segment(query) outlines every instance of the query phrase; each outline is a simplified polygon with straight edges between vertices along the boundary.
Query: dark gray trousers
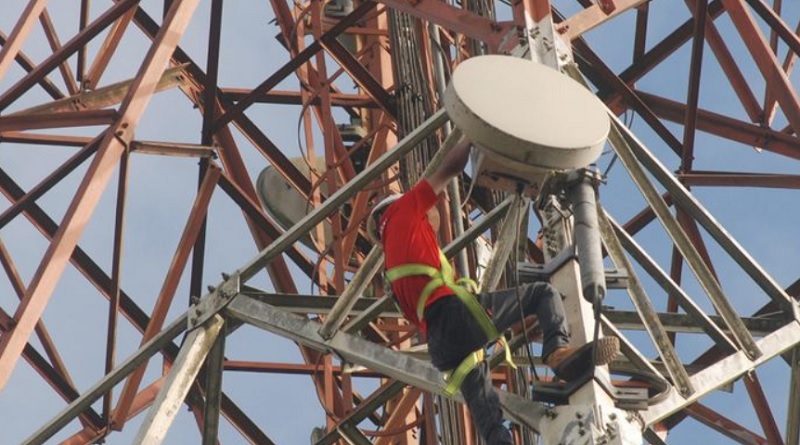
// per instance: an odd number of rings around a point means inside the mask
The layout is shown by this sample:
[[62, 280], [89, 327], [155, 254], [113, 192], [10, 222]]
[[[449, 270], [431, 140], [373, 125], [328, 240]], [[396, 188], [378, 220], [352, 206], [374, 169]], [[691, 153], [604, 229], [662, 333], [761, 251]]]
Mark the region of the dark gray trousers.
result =
[[[568, 345], [569, 335], [561, 296], [550, 283], [539, 282], [520, 286], [520, 300], [516, 295], [517, 289], [511, 289], [478, 295], [479, 302], [486, 308], [498, 331], [503, 332], [519, 321], [521, 316], [536, 314], [543, 333], [543, 344], [542, 357], [547, 358], [556, 348]], [[467, 308], [457, 297], [453, 296], [436, 301], [426, 309], [425, 315], [428, 325], [428, 346], [432, 364], [442, 371], [455, 369], [467, 355], [487, 344], [488, 339]], [[510, 431], [504, 426], [498, 394], [494, 391], [486, 363], [482, 363], [467, 375], [460, 389], [476, 426], [488, 445], [512, 445]]]

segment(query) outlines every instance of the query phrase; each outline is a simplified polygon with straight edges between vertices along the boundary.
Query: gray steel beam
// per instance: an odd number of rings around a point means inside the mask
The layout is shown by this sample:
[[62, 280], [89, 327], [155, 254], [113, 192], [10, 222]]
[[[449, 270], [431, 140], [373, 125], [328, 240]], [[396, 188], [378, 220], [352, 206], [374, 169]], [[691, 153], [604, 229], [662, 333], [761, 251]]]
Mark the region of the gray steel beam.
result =
[[[243, 294], [291, 313], [298, 314], [329, 314], [337, 299], [330, 296], [283, 294], [273, 294], [250, 288], [243, 290]], [[370, 320], [379, 317], [398, 317], [402, 316], [391, 298], [383, 297], [381, 298], [359, 298], [355, 300], [353, 307], [349, 314], [355, 317], [342, 330], [349, 333], [357, 332], [353, 324], [358, 317], [369, 315]], [[703, 326], [697, 322], [696, 318], [687, 314], [658, 312], [657, 316], [667, 332], [692, 333], [692, 334], [707, 333]], [[616, 310], [606, 307], [602, 312], [618, 329], [627, 330], [645, 330], [644, 326], [638, 313], [631, 311]], [[748, 330], [756, 337], [763, 337], [785, 325], [785, 320], [774, 318], [748, 317], [742, 319]], [[724, 323], [719, 316], [708, 316], [709, 321], [715, 325]], [[728, 332], [723, 329], [719, 331], [724, 335]]]
[[513, 199], [502, 225], [489, 262], [481, 278], [480, 287], [480, 292], [488, 292], [494, 290], [500, 280], [506, 264], [513, 248], [516, 248], [517, 244], [516, 240], [520, 232], [520, 223], [523, 211], [527, 211], [530, 202], [529, 198], [524, 198], [520, 195], [512, 195], [511, 199]]
[[676, 298], [678, 303], [697, 324], [722, 348], [731, 353], [738, 349], [722, 331], [684, 291], [668, 274], [661, 269], [658, 265], [612, 217], [606, 213], [606, 217], [623, 246], [643, 268], [668, 294]]
[[642, 166], [636, 158], [634, 146], [639, 152], [645, 149], [637, 142], [626, 135], [629, 130], [610, 113], [612, 120], [612, 126], [609, 139], [625, 168], [651, 207], [668, 234], [684, 258], [700, 284], [733, 333], [737, 341], [751, 358], [757, 357], [760, 353], [752, 337], [745, 327], [736, 311], [726, 297], [719, 284], [714, 277], [686, 233], [680, 226], [675, 216], [671, 214], [667, 205], [647, 176]]
[[113, 371], [105, 376], [70, 404], [49, 422], [44, 425], [31, 436], [21, 443], [24, 445], [38, 445], [44, 443], [117, 384], [124, 379], [132, 372], [163, 348], [186, 329], [187, 323], [187, 314], [184, 313], [140, 348]]
[[645, 371], [650, 373], [657, 378], [665, 382], [667, 381], [659, 370], [654, 367], [650, 360], [645, 357], [609, 320], [605, 315], [601, 315], [601, 323], [606, 334], [615, 336], [619, 339], [621, 352], [631, 363], [635, 368], [641, 371]]
[[[797, 318], [797, 306], [784, 290], [775, 281], [714, 218], [674, 176], [638, 139], [628, 128], [623, 125], [613, 113], [609, 113], [615, 128], [619, 131], [626, 142], [626, 146], [639, 162], [663, 185], [673, 198], [674, 202], [679, 205], [701, 224], [705, 229], [716, 241], [765, 292], [783, 310]], [[626, 150], [617, 150], [618, 153]]]
[[[697, 324], [695, 318], [689, 315], [676, 313], [664, 313], [662, 312], [657, 314], [661, 324], [667, 332], [685, 333], [691, 333], [695, 334], [706, 333], [703, 327]], [[622, 311], [605, 309], [602, 313], [618, 328], [624, 330], [641, 330], [645, 329], [640, 317], [637, 312], [629, 311]], [[786, 324], [785, 320], [774, 318], [754, 318], [743, 318], [743, 323], [752, 334], [757, 337], [762, 337], [768, 335]], [[710, 321], [714, 323], [722, 323], [721, 317], [715, 316], [709, 316]], [[722, 330], [722, 333], [730, 332]]]
[[372, 279], [382, 266], [384, 257], [383, 252], [382, 245], [376, 243], [371, 250], [360, 266], [358, 270], [339, 297], [335, 299], [335, 304], [331, 309], [329, 315], [320, 327], [319, 334], [326, 339], [330, 339], [340, 327], [346, 318], [351, 312], [356, 302]]
[[795, 347], [792, 356], [790, 385], [788, 389], [789, 391], [789, 402], [787, 412], [786, 445], [796, 445], [800, 444], [800, 348]]
[[[386, 311], [396, 310], [396, 305], [393, 298], [389, 295], [385, 295], [374, 301], [372, 304], [359, 314], [352, 318], [342, 329], [344, 332], [351, 333], [355, 333], [360, 331], [381, 315], [389, 315]], [[399, 311], [396, 316], [400, 316]]]
[[628, 292], [634, 305], [642, 320], [661, 357], [665, 364], [674, 384], [683, 396], [689, 396], [693, 391], [689, 377], [667, 335], [666, 331], [660, 321], [652, 304], [624, 252], [622, 246], [605, 214], [604, 210], [598, 206], [598, 221], [600, 231], [609, 255], [617, 266], [627, 269], [629, 276], [629, 283]]
[[690, 397], [682, 397], [673, 387], [663, 401], [650, 407], [647, 411], [642, 412], [646, 425], [652, 425], [707, 395], [718, 388], [739, 378], [744, 374], [792, 348], [800, 343], [800, 323], [794, 320], [769, 335], [757, 341], [757, 345], [762, 352], [760, 356], [752, 360], [741, 350], [722, 359], [692, 376], [691, 381], [695, 391]]
[[[226, 335], [218, 335], [212, 346], [208, 357], [206, 370], [205, 393], [203, 433], [202, 445], [216, 445], [218, 442], [219, 424], [221, 403], [221, 396], [222, 378], [224, 367], [225, 355], [224, 357]], [[222, 329], [227, 328], [227, 323], [223, 325]]]
[[220, 333], [224, 324], [223, 317], [216, 315], [190, 332], [185, 341], [166, 379], [141, 426], [133, 443], [140, 445], [154, 445], [162, 443], [185, 398], [194, 382], [201, 366]]
[[474, 221], [470, 227], [460, 236], [442, 249], [443, 253], [449, 258], [466, 247], [470, 243], [497, 223], [507, 212], [515, 199], [512, 195], [499, 204], [483, 217]]
[[348, 362], [364, 366], [370, 369], [428, 391], [437, 393], [441, 393], [444, 387], [444, 381], [439, 372], [428, 363], [399, 353], [388, 348], [377, 345], [367, 340], [339, 331], [328, 341], [317, 333], [320, 324], [304, 317], [289, 313], [243, 295], [237, 295], [226, 308], [226, 313], [230, 316], [265, 330], [321, 351], [334, 352]]
[[[225, 308], [227, 315], [273, 333], [316, 349], [333, 353], [350, 363], [357, 364], [435, 394], [443, 394], [444, 380], [440, 372], [433, 367], [430, 363], [373, 343], [360, 337], [339, 331], [328, 341], [318, 334], [320, 324], [307, 318], [286, 312], [264, 303], [243, 295], [237, 295]], [[501, 403], [508, 418], [537, 431], [545, 409], [540, 404], [500, 390]], [[462, 401], [460, 394], [456, 394], [453, 399]]]
[[353, 424], [349, 422], [341, 423], [337, 429], [339, 433], [345, 440], [348, 444], [353, 445], [373, 445], [371, 441]]

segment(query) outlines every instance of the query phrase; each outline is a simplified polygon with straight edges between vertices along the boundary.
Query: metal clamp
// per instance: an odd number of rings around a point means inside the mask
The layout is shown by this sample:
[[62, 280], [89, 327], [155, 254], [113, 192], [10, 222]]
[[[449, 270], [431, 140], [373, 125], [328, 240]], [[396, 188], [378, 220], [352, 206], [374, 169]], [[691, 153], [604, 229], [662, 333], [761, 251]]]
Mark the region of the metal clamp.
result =
[[208, 320], [227, 306], [236, 296], [240, 294], [241, 282], [238, 272], [231, 276], [223, 273], [221, 277], [225, 280], [216, 287], [209, 286], [210, 293], [205, 296], [195, 305], [189, 310], [188, 321], [188, 332], [202, 325]]

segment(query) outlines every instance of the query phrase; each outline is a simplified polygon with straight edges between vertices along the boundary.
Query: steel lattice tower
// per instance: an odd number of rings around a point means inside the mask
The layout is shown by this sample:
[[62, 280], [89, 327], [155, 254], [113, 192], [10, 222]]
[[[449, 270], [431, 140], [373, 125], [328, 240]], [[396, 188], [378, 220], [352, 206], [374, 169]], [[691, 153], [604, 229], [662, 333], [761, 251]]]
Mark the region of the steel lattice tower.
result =
[[[490, 53], [530, 58], [530, 45], [585, 83], [619, 119], [617, 139], [600, 160], [599, 202], [611, 217], [604, 231], [610, 292], [604, 301], [605, 331], [625, 338], [625, 356], [610, 368], [617, 385], [650, 389], [651, 405], [639, 411], [648, 443], [692, 443], [700, 436], [747, 444], [800, 444], [800, 332], [794, 300], [800, 295], [795, 257], [799, 246], [794, 211], [800, 176], [792, 174], [799, 156], [800, 104], [793, 67], [800, 50], [800, 8], [792, 2], [756, 0], [525, 0], [518, 2], [407, 0], [269, 1], [4, 0], [0, 12], [0, 264], [0, 443], [156, 443], [176, 415], [167, 443], [280, 443], [287, 430], [311, 443], [478, 444], [465, 409], [441, 396], [441, 385], [417, 357], [417, 338], [372, 279], [382, 260], [363, 230], [370, 207], [378, 198], [416, 183], [450, 131], [440, 98], [452, 71], [465, 59]], [[495, 246], [509, 200], [466, 179], [451, 189], [442, 236], [462, 273], [474, 270], [481, 254], [476, 235]], [[531, 238], [519, 243], [520, 261], [539, 266], [557, 256], [557, 240], [536, 244], [535, 217]], [[512, 393], [524, 394], [534, 376], [524, 365], [519, 372], [500, 366], [492, 372], [496, 384]], [[546, 410], [520, 413], [514, 433], [519, 443], [533, 443]], [[265, 185], [282, 198], [263, 203], [257, 188]]]

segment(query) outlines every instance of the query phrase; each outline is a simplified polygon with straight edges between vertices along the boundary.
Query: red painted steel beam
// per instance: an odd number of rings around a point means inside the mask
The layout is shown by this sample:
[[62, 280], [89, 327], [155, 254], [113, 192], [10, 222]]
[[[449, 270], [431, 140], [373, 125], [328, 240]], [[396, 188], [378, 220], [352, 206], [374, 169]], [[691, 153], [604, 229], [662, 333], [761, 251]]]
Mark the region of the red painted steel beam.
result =
[[767, 440], [735, 422], [721, 415], [715, 411], [699, 403], [695, 403], [685, 409], [690, 416], [712, 429], [733, 440], [738, 443], [750, 445], [767, 445], [771, 444]]
[[[679, 156], [682, 154], [682, 144], [659, 120], [655, 114], [648, 107], [645, 103], [633, 89], [613, 72], [597, 54], [595, 54], [587, 44], [581, 40], [576, 40], [574, 44], [576, 51], [588, 61], [588, 66], [583, 67], [585, 71], [593, 73], [600, 78], [605, 84], [610, 86], [616, 93], [620, 94], [624, 101], [637, 112], [665, 143], [669, 147]], [[607, 103], [608, 99], [603, 98]]]
[[491, 52], [496, 52], [502, 43], [507, 34], [514, 25], [509, 22], [497, 22], [465, 9], [455, 7], [445, 2], [437, 0], [420, 0], [412, 2], [405, 0], [379, 0], [385, 5], [399, 11], [404, 12], [413, 16], [436, 24], [446, 29], [473, 39], [487, 43]]
[[[701, 109], [698, 113], [698, 129], [702, 131], [753, 147], [758, 147], [794, 159], [800, 159], [800, 141], [794, 136], [757, 125], [744, 122], [725, 116]], [[658, 117], [675, 122], [681, 122], [685, 109], [684, 105], [668, 99], [639, 91], [638, 95]]]
[[616, 17], [620, 14], [627, 11], [632, 8], [642, 5], [647, 0], [615, 0], [610, 4], [614, 9], [609, 8], [609, 3], [601, 0], [585, 8], [581, 11], [568, 18], [556, 26], [556, 30], [568, 40], [573, 40], [580, 37], [585, 33]]
[[30, 0], [26, 8], [22, 11], [21, 16], [5, 43], [0, 50], [0, 81], [1, 83], [9, 68], [19, 52], [32, 28], [38, 20], [47, 3], [47, 0]]
[[[657, 43], [653, 44], [649, 50], [627, 68], [622, 71], [619, 76], [627, 83], [631, 84], [636, 82], [673, 54], [677, 50], [692, 37], [694, 28], [694, 18], [690, 18]], [[708, 6], [708, 11], [709, 17], [711, 22], [725, 12], [722, 6], [721, 0], [712, 0]]]
[[[328, 53], [332, 56], [353, 79], [382, 109], [396, 119], [396, 111], [393, 105], [392, 97], [362, 64], [336, 39], [324, 39], [320, 38], [319, 40]], [[328, 85], [321, 85], [320, 93], [324, 91], [326, 95], [330, 95]]]
[[[198, 191], [196, 198], [160, 291], [156, 300], [150, 320], [142, 337], [142, 345], [151, 339], [161, 331], [172, 303], [193, 246], [205, 222], [209, 203], [222, 171], [218, 167], [211, 165]], [[144, 376], [147, 361], [140, 367], [131, 373], [127, 378], [112, 419], [113, 428], [121, 429], [126, 420], [135, 395]]]
[[35, 68], [6, 91], [0, 98], [0, 111], [4, 110], [28, 90], [75, 53], [78, 49], [83, 47], [110, 24], [130, 8], [138, 5], [139, 0], [121, 0], [61, 47], [59, 51], [50, 56], [39, 64]]
[[780, 15], [762, 0], [745, 0], [753, 9], [770, 27], [784, 42], [794, 54], [800, 54], [800, 37], [790, 28], [787, 25]]
[[13, 201], [12, 205], [3, 212], [0, 216], [0, 228], [4, 227], [18, 215], [29, 207], [33, 203], [92, 156], [96, 152], [98, 147], [97, 140], [90, 144], [78, 152], [50, 174], [23, 196]]
[[91, 428], [85, 428], [77, 433], [62, 441], [59, 445], [82, 445], [100, 443], [101, 439], [105, 437], [107, 429], [105, 428], [99, 430], [95, 430]]
[[694, 157], [694, 144], [696, 136], [697, 117], [703, 57], [703, 51], [705, 43], [707, 10], [708, 0], [698, 0], [692, 14], [695, 19], [695, 25], [689, 74], [689, 84], [687, 93], [686, 110], [684, 121], [683, 148], [681, 167], [681, 171], [691, 171]]
[[0, 310], [0, 331], [5, 332], [12, 329], [12, 328], [15, 323], [12, 317], [5, 312], [1, 307]]
[[[114, 22], [103, 43], [99, 49], [91, 66], [87, 72], [84, 65], [78, 70], [82, 73], [81, 80], [84, 88], [91, 90], [97, 87], [112, 57], [118, 48], [120, 42], [126, 30], [136, 11], [136, 8], [132, 8]], [[79, 56], [79, 60], [83, 60], [84, 56]]]
[[775, 445], [784, 444], [781, 433], [759, 380], [756, 372], [754, 371], [744, 376], [743, 380], [754, 407], [761, 426], [766, 436], [768, 443]]
[[[135, 128], [155, 90], [156, 81], [160, 78], [179, 39], [182, 35], [197, 4], [197, 0], [187, 0], [176, 4], [169, 17], [165, 19], [164, 32], [159, 35], [145, 58], [139, 73], [121, 106], [119, 122], [106, 133], [96, 155], [67, 210], [62, 223], [33, 278], [21, 303], [14, 316], [17, 324], [12, 331], [0, 338], [0, 389], [4, 388], [35, 325], [41, 316], [58, 281], [80, 237], [116, 167], [121, 155], [131, 140]], [[112, 15], [106, 12], [102, 17]]]
[[[82, 83], [85, 76], [86, 58], [86, 46], [81, 46], [78, 51], [76, 71], [77, 69], [77, 80]], [[81, 0], [81, 5], [79, 19], [79, 32], [83, 31], [87, 26], [89, 19], [90, 9], [90, 5], [91, 0]]]
[[[765, 117], [764, 121], [770, 126], [776, 114], [776, 109], [777, 101], [774, 95], [769, 88], [765, 97]], [[792, 71], [798, 56], [798, 54], [793, 52], [787, 52], [784, 59], [783, 66], [783, 70], [787, 73], [787, 77]], [[800, 22], [798, 22], [795, 33], [800, 35]]]
[[[74, 387], [74, 384], [64, 363], [54, 344], [50, 335], [43, 321], [40, 320], [35, 329], [37, 336], [54, 368], [58, 371], [69, 384]], [[2, 240], [0, 240], [0, 262], [18, 299], [22, 300], [25, 292], [25, 285], [11, 256]]]
[[0, 142], [9, 142], [23, 144], [28, 144], [43, 145], [65, 147], [81, 147], [85, 146], [91, 142], [93, 138], [74, 136], [35, 134], [31, 134], [20, 132], [0, 132]]
[[[297, 105], [319, 105], [320, 101], [319, 97], [314, 97], [308, 103], [303, 102], [300, 92], [292, 91], [283, 91], [273, 90], [262, 95], [258, 96], [253, 100], [257, 103]], [[377, 108], [378, 104], [369, 96], [361, 94], [337, 93], [331, 92], [331, 105], [340, 107], [365, 108]], [[239, 101], [253, 91], [251, 90], [237, 88], [223, 87], [221, 90], [221, 94], [230, 101]]]
[[214, 135], [213, 124], [216, 119], [218, 110], [216, 97], [218, 88], [218, 78], [221, 34], [222, 30], [223, 4], [223, 0], [213, 0], [211, 8], [206, 69], [205, 72], [206, 76], [203, 86], [203, 112], [201, 144], [205, 145], [213, 144]]
[[[37, 82], [53, 99], [60, 99], [66, 96], [49, 78], [45, 76]], [[37, 65], [27, 57], [21, 50], [17, 55], [15, 59], [18, 65], [24, 69], [28, 73], [32, 72]], [[0, 45], [5, 45], [7, 41], [7, 36], [0, 30]]]
[[530, 16], [534, 23], [538, 23], [550, 15], [552, 10], [550, 0], [523, 0], [523, 6]]
[[[64, 373], [56, 369], [49, 363], [47, 359], [38, 352], [35, 347], [27, 343], [23, 351], [23, 357], [26, 361], [51, 387], [64, 400], [69, 403], [76, 399], [80, 395], [70, 380], [66, 378]], [[82, 425], [89, 425], [95, 428], [100, 428], [103, 423], [101, 416], [91, 408], [79, 414]], [[8, 332], [13, 326], [13, 318], [4, 310], [0, 307], [0, 332]]]
[[637, 8], [636, 24], [635, 27], [633, 53], [633, 59], [634, 63], [639, 61], [644, 56], [646, 48], [646, 40], [648, 33], [649, 2], [641, 5]]
[[114, 122], [117, 118], [117, 114], [116, 110], [87, 110], [85, 111], [78, 111], [42, 114], [30, 115], [20, 115], [0, 116], [0, 131], [20, 131], [38, 129], [64, 128], [94, 126], [101, 125], [108, 125]]
[[770, 86], [787, 119], [795, 131], [800, 131], [800, 100], [794, 87], [786, 75], [775, 55], [770, 49], [768, 42], [762, 33], [759, 26], [746, 8], [743, 0], [721, 0], [733, 23], [741, 35], [744, 42], [760, 71], [764, 79]]
[[[318, 118], [323, 137], [324, 157], [328, 173], [324, 178], [328, 193], [334, 194], [339, 188], [339, 177], [336, 173], [338, 169], [332, 167], [339, 164], [335, 147], [337, 142], [341, 143], [341, 139], [332, 115], [329, 95], [330, 91], [326, 84], [328, 77], [326, 55], [322, 52], [317, 52], [315, 56], [319, 83], [315, 88], [322, 102], [319, 108]], [[332, 247], [333, 257], [333, 281], [336, 288], [343, 289], [345, 285], [344, 278], [345, 262], [349, 262], [349, 258], [344, 254], [341, 237], [342, 231], [341, 211], [332, 212], [331, 224], [332, 242], [328, 249]], [[322, 30], [321, 16], [324, 3], [320, 0], [311, 0], [311, 19], [315, 42], [320, 42], [324, 49], [328, 43], [324, 37]], [[330, 48], [338, 49], [337, 61], [353, 64], [352, 69], [357, 65], [362, 68], [361, 75], [373, 78], [348, 51], [340, 45], [332, 44]], [[326, 382], [326, 402], [333, 402], [333, 393], [332, 374], [328, 372], [331, 366], [330, 356], [326, 356], [324, 360], [326, 372], [323, 377]], [[321, 194], [317, 192], [312, 194], [313, 200], [318, 202]], [[382, 86], [373, 80], [372, 85], [383, 91]], [[321, 266], [319, 274], [325, 275]], [[351, 170], [346, 174], [354, 174], [350, 163]], [[388, 93], [386, 99], [388, 101]]]
[[694, 170], [691, 173], [679, 174], [678, 177], [682, 182], [688, 186], [714, 186], [737, 187], [760, 188], [769, 188], [800, 189], [800, 176], [796, 175], [770, 174], [735, 172], [725, 172], [703, 171]]
[[[719, 62], [750, 118], [754, 122], [759, 122], [763, 113], [757, 100], [748, 83], [714, 25], [713, 20], [720, 16], [724, 11], [720, 0], [713, 0], [708, 6], [707, 30], [706, 37]], [[689, 19], [645, 53], [634, 59], [634, 63], [619, 74], [620, 78], [629, 85], [633, 84], [669, 57], [691, 38], [693, 29], [693, 19]], [[599, 95], [606, 99], [608, 103], [614, 103], [620, 99], [621, 94], [604, 91]], [[686, 3], [693, 6], [697, 0], [690, 0]]]
[[[45, 33], [47, 39], [52, 51], [55, 52], [61, 47], [60, 41], [47, 9], [45, 7], [40, 16], [40, 21]], [[59, 70], [70, 95], [78, 94], [79, 90], [72, 72], [66, 61], [59, 64]]]
[[[235, 185], [235, 190], [247, 199], [240, 206], [245, 203], [251, 205], [258, 202], [256, 191], [247, 171], [246, 167], [228, 127], [224, 127], [218, 132], [217, 137], [220, 142], [220, 157], [228, 173], [224, 175], [226, 180], [230, 180], [231, 184]], [[282, 260], [271, 262], [267, 269], [270, 277], [279, 291], [287, 293], [297, 293], [297, 288], [286, 262]], [[277, 238], [266, 231], [262, 231], [258, 223], [253, 218], [247, 217], [246, 221], [254, 238], [259, 250], [264, 249]], [[311, 263], [301, 255], [295, 255], [293, 259], [301, 266], [305, 263]]]
[[357, 21], [373, 9], [375, 4], [370, 0], [366, 0], [335, 26], [325, 33], [320, 40], [316, 40], [260, 84], [246, 97], [226, 111], [214, 124], [214, 130], [218, 129], [240, 116], [247, 108], [255, 102], [255, 97], [268, 92], [322, 49], [322, 39], [328, 40], [334, 39], [349, 26]]
[[[76, 247], [71, 256], [70, 260], [76, 268], [80, 272], [109, 300], [112, 289], [111, 279], [80, 247]], [[254, 443], [267, 443], [268, 438], [261, 432], [255, 423], [244, 414], [233, 401], [223, 394], [223, 412], [231, 421], [235, 428], [244, 434]], [[128, 319], [139, 332], [144, 332], [149, 322], [149, 318], [125, 292], [120, 292], [120, 307], [124, 316]], [[37, 228], [50, 240], [54, 238], [58, 228], [57, 224], [40, 208], [34, 204], [24, 212], [33, 224]], [[17, 184], [0, 169], [0, 191], [12, 201], [20, 198], [26, 194]], [[173, 360], [177, 355], [179, 350], [177, 345], [170, 343], [160, 352], [168, 359]], [[3, 323], [2, 313], [0, 310], [0, 323]]]
[[[717, 60], [752, 122], [758, 122], [762, 119], [763, 111], [760, 106], [756, 97], [733, 56], [724, 41], [713, 21], [714, 17], [707, 14], [705, 37]], [[699, 4], [698, 0], [686, 0], [686, 4], [694, 11]]]
[[[122, 261], [126, 205], [128, 189], [129, 162], [130, 152], [125, 152], [120, 160], [117, 191], [112, 258], [111, 286], [112, 286], [108, 311], [105, 368], [105, 373], [110, 374], [116, 366], [116, 352], [118, 317], [120, 305], [121, 287]], [[113, 392], [110, 388], [103, 397], [103, 417], [107, 425], [110, 421]]]

